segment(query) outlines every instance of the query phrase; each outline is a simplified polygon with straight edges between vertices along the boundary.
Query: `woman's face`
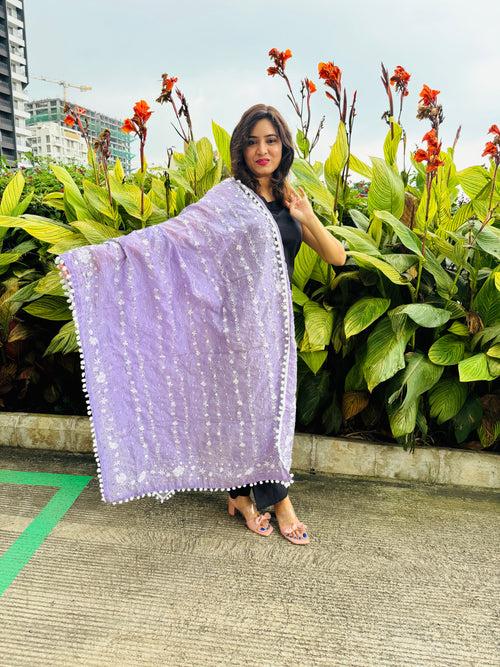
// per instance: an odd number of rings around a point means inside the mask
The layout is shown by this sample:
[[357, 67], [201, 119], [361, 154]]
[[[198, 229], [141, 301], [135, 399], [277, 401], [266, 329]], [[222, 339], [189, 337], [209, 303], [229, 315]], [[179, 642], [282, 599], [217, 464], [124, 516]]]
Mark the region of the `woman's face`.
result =
[[273, 125], [269, 119], [261, 119], [251, 129], [250, 136], [244, 149], [244, 157], [246, 165], [251, 172], [258, 177], [270, 177], [280, 164], [282, 156], [282, 142]]

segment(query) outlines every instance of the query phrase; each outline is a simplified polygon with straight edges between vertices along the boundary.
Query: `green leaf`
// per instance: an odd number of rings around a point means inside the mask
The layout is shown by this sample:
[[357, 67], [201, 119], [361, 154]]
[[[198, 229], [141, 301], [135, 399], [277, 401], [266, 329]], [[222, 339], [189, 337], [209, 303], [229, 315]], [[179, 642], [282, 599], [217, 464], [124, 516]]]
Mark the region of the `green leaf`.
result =
[[367, 254], [349, 250], [346, 254], [353, 256], [359, 266], [366, 268], [374, 268], [380, 271], [392, 282], [396, 284], [404, 285], [408, 284], [409, 280], [401, 275], [390, 265], [379, 258], [371, 256]]
[[53, 243], [66, 239], [70, 240], [76, 235], [63, 223], [57, 222], [45, 217], [28, 214], [22, 216], [17, 218], [5, 216], [0, 216], [0, 227], [14, 227], [21, 228], [34, 237], [40, 240]]
[[495, 379], [495, 376], [490, 373], [488, 366], [488, 359], [486, 354], [480, 352], [480, 353], [464, 359], [458, 363], [459, 378], [461, 382], [466, 382], [486, 380], [487, 381]]
[[480, 248], [500, 261], [500, 230], [492, 226], [485, 226], [480, 233], [481, 223], [476, 219], [473, 224], [476, 230], [475, 241]]
[[89, 244], [97, 244], [107, 240], [107, 239], [114, 238], [124, 235], [125, 233], [112, 227], [92, 220], [82, 220], [71, 223], [71, 225], [79, 230], [82, 235], [86, 238]]
[[414, 330], [414, 325], [406, 325], [398, 338], [394, 332], [389, 317], [385, 318], [379, 321], [367, 339], [367, 352], [363, 367], [363, 371], [367, 384], [368, 389], [371, 393], [375, 386], [391, 377], [405, 366], [404, 354], [407, 343]]
[[465, 403], [454, 419], [455, 432], [455, 436], [458, 443], [464, 442], [471, 432], [477, 428], [480, 424], [483, 416], [483, 409], [480, 400], [476, 397], [470, 397]]
[[500, 359], [500, 343], [496, 343], [487, 350], [486, 353], [489, 356], [498, 359]]
[[327, 311], [320, 303], [310, 300], [303, 306], [305, 326], [309, 343], [312, 349], [316, 349], [326, 347], [330, 340], [332, 334], [334, 314], [333, 310]]
[[310, 143], [307, 137], [306, 137], [301, 129], [298, 129], [296, 135], [296, 142], [299, 149], [303, 155], [306, 160], [310, 151]]
[[373, 171], [371, 167], [355, 156], [352, 153], [349, 158], [349, 168], [356, 173], [361, 175], [370, 180], [372, 179], [373, 175]]
[[434, 342], [429, 349], [428, 354], [429, 358], [433, 363], [444, 366], [457, 364], [462, 360], [465, 350], [465, 342], [461, 339], [452, 334], [446, 334]]
[[121, 162], [119, 158], [116, 158], [116, 159], [113, 171], [114, 176], [116, 180], [120, 183], [122, 183], [125, 177], [125, 175]]
[[25, 305], [22, 309], [34, 316], [50, 320], [68, 320], [72, 319], [71, 311], [69, 309], [65, 297], [49, 296], [42, 296], [42, 297], [26, 306]]
[[91, 217], [82, 195], [77, 185], [69, 173], [65, 168], [58, 165], [52, 164], [50, 167], [57, 179], [63, 184], [65, 197], [68, 203], [73, 209], [77, 218], [84, 219]]
[[390, 299], [371, 297], [363, 297], [350, 306], [344, 318], [344, 327], [345, 337], [348, 338], [359, 333], [368, 327], [386, 311], [390, 304]]
[[441, 326], [447, 322], [450, 318], [450, 313], [446, 310], [435, 307], [429, 304], [417, 303], [410, 304], [404, 304], [393, 309], [387, 314], [390, 316], [396, 316], [403, 313], [407, 315], [415, 322], [419, 325], [425, 327], [432, 328]]
[[[419, 352], [409, 352], [404, 356], [407, 364], [404, 370], [396, 376], [391, 384], [391, 389], [398, 388], [390, 396], [387, 403], [389, 420], [394, 437], [399, 437], [414, 431], [418, 407], [418, 400], [421, 395], [433, 387], [442, 375], [443, 367], [434, 364], [428, 360], [426, 356]], [[405, 393], [404, 399], [399, 401], [401, 393]]]
[[15, 215], [14, 211], [18, 205], [25, 183], [24, 177], [21, 171], [17, 171], [9, 181], [4, 190], [0, 204], [0, 215], [7, 216]]
[[469, 332], [468, 328], [465, 324], [461, 322], [455, 321], [448, 329], [449, 332], [458, 336], [469, 337]]
[[196, 177], [198, 182], [212, 169], [214, 160], [214, 152], [211, 143], [208, 138], [203, 137], [196, 142], [197, 162]]
[[392, 165], [396, 164], [396, 160], [397, 152], [402, 133], [402, 129], [400, 125], [396, 122], [391, 119], [392, 133], [393, 135], [391, 139], [391, 127], [390, 127], [385, 139], [383, 148], [384, 152], [385, 159], [388, 165]]
[[441, 424], [451, 419], [456, 416], [464, 404], [468, 394], [468, 390], [466, 385], [460, 382], [455, 378], [444, 378], [437, 383], [429, 392], [430, 416], [437, 419], [437, 423]]
[[331, 192], [335, 193], [338, 180], [347, 160], [348, 152], [348, 142], [345, 124], [340, 120], [338, 127], [336, 142], [332, 145], [330, 153], [324, 165], [324, 172], [325, 180]]
[[358, 228], [367, 233], [370, 222], [368, 218], [360, 211], [356, 209], [349, 209], [348, 212], [353, 221]]
[[413, 251], [418, 256], [423, 257], [421, 250], [421, 242], [417, 235], [393, 215], [388, 211], [377, 210], [373, 211], [373, 215], [381, 219], [389, 225], [394, 231], [404, 246]]
[[72, 320], [63, 324], [59, 331], [52, 339], [42, 356], [44, 357], [50, 354], [54, 354], [58, 352], [62, 354], [67, 354], [78, 351], [78, 346], [76, 336], [74, 321]]
[[380, 256], [380, 251], [372, 239], [367, 233], [360, 229], [346, 226], [328, 225], [326, 229], [330, 230], [334, 235], [344, 239], [347, 241], [349, 248], [368, 255]]
[[399, 174], [395, 174], [393, 170], [381, 158], [371, 157], [373, 168], [373, 176], [368, 193], [368, 208], [369, 212], [384, 210], [390, 211], [398, 220], [401, 216], [404, 209], [404, 184]]
[[224, 164], [229, 172], [232, 173], [230, 151], [230, 146], [231, 136], [227, 131], [212, 120], [212, 130], [218, 153]]
[[489, 185], [490, 179], [486, 170], [480, 166], [472, 166], [457, 172], [457, 178], [459, 183], [466, 194], [470, 199], [474, 199], [483, 191], [485, 187]]
[[292, 167], [292, 171], [299, 182], [306, 192], [314, 201], [318, 205], [331, 214], [333, 212], [334, 200], [333, 196], [320, 180], [313, 168], [304, 159], [295, 157]]
[[319, 370], [320, 370], [327, 358], [328, 354], [328, 350], [322, 350], [318, 351], [299, 351], [298, 354], [303, 360], [315, 376]]
[[495, 283], [495, 274], [500, 273], [500, 269], [492, 272], [474, 298], [472, 305], [472, 309], [478, 312], [485, 326], [492, 325], [500, 320], [500, 298]]

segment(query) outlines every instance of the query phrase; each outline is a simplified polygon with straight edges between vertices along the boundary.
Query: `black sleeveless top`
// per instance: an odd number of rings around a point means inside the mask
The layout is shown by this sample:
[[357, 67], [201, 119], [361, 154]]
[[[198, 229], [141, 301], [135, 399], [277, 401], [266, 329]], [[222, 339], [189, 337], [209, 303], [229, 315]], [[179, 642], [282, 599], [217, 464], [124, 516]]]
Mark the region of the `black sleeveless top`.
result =
[[278, 225], [283, 245], [285, 257], [287, 265], [290, 285], [294, 267], [294, 259], [298, 252], [302, 241], [302, 229], [300, 223], [291, 216], [287, 207], [275, 200], [269, 202], [264, 199], [265, 204], [275, 219]]

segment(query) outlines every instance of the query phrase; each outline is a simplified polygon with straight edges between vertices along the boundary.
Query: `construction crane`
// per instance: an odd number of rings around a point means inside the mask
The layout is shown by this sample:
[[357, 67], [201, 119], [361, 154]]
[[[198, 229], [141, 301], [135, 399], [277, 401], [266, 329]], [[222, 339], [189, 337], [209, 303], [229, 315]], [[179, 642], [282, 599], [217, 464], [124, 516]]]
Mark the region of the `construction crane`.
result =
[[92, 87], [88, 85], [78, 85], [72, 84], [62, 80], [58, 81], [43, 77], [32, 76], [31, 78], [42, 80], [53, 83], [63, 86], [63, 90], [64, 100], [65, 104], [67, 101], [67, 97], [66, 92], [68, 87], [75, 88], [84, 91], [92, 90]]

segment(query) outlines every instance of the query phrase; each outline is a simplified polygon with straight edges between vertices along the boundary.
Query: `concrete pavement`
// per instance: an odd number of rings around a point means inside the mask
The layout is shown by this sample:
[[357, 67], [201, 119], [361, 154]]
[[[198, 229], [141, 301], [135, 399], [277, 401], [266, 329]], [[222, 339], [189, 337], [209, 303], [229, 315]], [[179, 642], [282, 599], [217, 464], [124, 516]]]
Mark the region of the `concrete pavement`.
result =
[[[3, 447], [0, 451], [0, 470], [93, 476], [0, 597], [0, 666], [36, 665], [157, 666], [170, 665], [231, 665], [462, 666], [488, 667], [499, 664], [498, 641], [498, 494], [491, 490], [402, 482], [385, 482], [353, 477], [309, 475], [296, 472], [290, 494], [300, 519], [307, 524], [312, 540], [308, 546], [295, 546], [284, 540], [276, 529], [269, 539], [253, 534], [244, 525], [241, 515], [236, 519], [227, 515], [224, 492], [184, 492], [163, 503], [147, 498], [115, 506], [101, 502], [92, 457]], [[5, 553], [54, 495], [54, 487], [0, 482], [0, 556]]]

